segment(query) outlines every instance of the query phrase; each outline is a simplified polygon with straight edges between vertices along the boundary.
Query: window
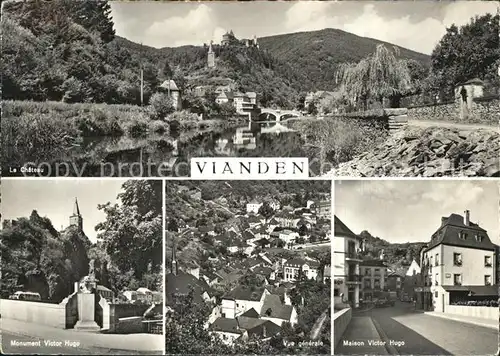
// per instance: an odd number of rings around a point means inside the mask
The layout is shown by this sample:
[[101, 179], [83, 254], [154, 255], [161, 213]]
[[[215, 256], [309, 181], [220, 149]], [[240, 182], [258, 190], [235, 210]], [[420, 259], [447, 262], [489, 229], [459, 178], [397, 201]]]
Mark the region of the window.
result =
[[438, 298], [438, 293], [439, 292], [435, 291], [435, 298]]
[[466, 240], [467, 236], [467, 233], [463, 232], [465, 231], [460, 231], [458, 235], [460, 239], [465, 240]]
[[482, 242], [483, 238], [483, 236], [478, 234], [476, 234], [475, 237], [478, 242]]
[[485, 256], [484, 263], [485, 263], [485, 267], [492, 267], [491, 256]]
[[440, 274], [436, 273], [435, 278], [435, 285], [438, 286], [439, 285], [438, 281], [439, 275]]
[[486, 286], [490, 286], [491, 284], [491, 276], [489, 275], [485, 275], [485, 284]]
[[340, 296], [340, 293], [339, 288], [334, 288], [334, 296]]
[[454, 258], [454, 265], [457, 266], [462, 266], [462, 254], [460, 253], [455, 253], [453, 254]]
[[461, 274], [454, 274], [454, 285], [461, 285], [462, 283], [462, 281]]
[[435, 259], [435, 266], [438, 266], [439, 264], [439, 254], [436, 254]]
[[370, 269], [365, 269], [365, 275], [370, 275]]

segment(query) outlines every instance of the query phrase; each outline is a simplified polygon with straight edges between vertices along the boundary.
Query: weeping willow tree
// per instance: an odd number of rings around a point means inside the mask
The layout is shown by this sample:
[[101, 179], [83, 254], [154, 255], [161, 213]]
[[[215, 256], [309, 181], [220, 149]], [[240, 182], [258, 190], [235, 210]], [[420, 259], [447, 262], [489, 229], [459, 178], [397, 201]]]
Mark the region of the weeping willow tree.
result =
[[340, 65], [336, 74], [337, 83], [340, 83], [340, 89], [344, 96], [352, 105], [356, 106], [358, 102], [362, 103], [365, 110], [367, 109], [368, 100], [370, 99], [378, 101], [382, 103], [384, 98], [390, 99], [391, 107], [398, 107], [401, 97], [411, 91], [412, 85], [410, 69], [408, 67], [406, 60], [397, 58], [399, 51], [395, 46], [393, 52], [380, 43], [373, 54], [357, 63], [347, 63]]

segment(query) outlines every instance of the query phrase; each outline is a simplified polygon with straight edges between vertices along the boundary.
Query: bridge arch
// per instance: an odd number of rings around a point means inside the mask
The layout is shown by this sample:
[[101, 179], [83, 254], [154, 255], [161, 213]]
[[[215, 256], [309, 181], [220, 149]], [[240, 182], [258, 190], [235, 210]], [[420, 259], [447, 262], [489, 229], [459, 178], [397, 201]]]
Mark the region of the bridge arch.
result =
[[262, 110], [261, 108], [261, 112], [259, 115], [259, 120], [262, 121], [263, 119], [267, 121], [271, 121], [273, 120], [277, 122], [288, 119], [292, 117], [300, 117], [301, 113], [297, 111], [293, 110], [282, 110], [263, 108]]

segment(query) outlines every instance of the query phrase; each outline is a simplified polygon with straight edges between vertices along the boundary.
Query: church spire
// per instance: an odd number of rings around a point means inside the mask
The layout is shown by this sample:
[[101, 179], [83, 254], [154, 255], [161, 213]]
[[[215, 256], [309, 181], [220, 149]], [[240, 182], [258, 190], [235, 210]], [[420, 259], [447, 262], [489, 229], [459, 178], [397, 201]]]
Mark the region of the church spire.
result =
[[75, 202], [73, 211], [73, 215], [76, 216], [81, 216], [79, 209], [77, 198], [75, 196]]
[[70, 226], [74, 226], [78, 227], [78, 229], [82, 231], [83, 229], [83, 219], [80, 212], [78, 202], [76, 197], [73, 210], [73, 214], [70, 217]]

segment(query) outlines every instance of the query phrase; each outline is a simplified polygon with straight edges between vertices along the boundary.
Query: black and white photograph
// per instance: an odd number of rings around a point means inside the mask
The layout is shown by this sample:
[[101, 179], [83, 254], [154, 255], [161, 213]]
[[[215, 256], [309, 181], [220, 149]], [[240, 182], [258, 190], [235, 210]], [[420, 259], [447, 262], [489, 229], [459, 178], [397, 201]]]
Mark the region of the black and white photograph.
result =
[[2, 179], [2, 228], [0, 232], [1, 258], [2, 262], [0, 292], [0, 325], [2, 354], [65, 354], [162, 355], [164, 351], [163, 322], [164, 324], [162, 181], [110, 179], [106, 180]]
[[331, 181], [176, 181], [168, 180], [166, 184], [166, 215], [167, 223], [166, 246], [166, 309], [165, 332], [166, 355], [246, 354], [263, 355], [278, 354], [289, 355], [294, 354], [331, 355]]
[[500, 216], [499, 208], [500, 188], [498, 181], [484, 180], [350, 180], [335, 181], [333, 261], [334, 269], [334, 355], [497, 355], [499, 326], [498, 288], [499, 284]]
[[461, 1], [342, 1], [230, 2], [128, 1], [3, 1], [2, 5], [2, 171], [4, 176], [189, 177], [192, 157], [308, 157], [309, 176], [425, 176], [500, 176], [500, 134], [498, 130], [500, 73], [499, 19], [497, 2]]

